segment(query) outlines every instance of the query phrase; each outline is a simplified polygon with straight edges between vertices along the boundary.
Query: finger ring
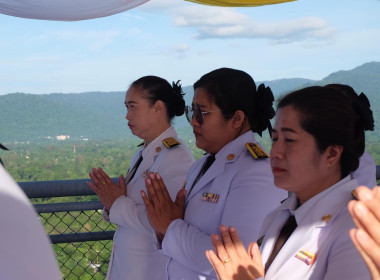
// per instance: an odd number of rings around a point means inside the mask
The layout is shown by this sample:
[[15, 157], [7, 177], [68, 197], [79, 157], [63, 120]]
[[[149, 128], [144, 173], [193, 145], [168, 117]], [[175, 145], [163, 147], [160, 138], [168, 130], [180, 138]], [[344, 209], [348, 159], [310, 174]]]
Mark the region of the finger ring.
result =
[[231, 260], [230, 256], [229, 258], [226, 259], [222, 262], [227, 263], [231, 261]]
[[107, 183], [104, 181], [100, 182], [104, 185]]

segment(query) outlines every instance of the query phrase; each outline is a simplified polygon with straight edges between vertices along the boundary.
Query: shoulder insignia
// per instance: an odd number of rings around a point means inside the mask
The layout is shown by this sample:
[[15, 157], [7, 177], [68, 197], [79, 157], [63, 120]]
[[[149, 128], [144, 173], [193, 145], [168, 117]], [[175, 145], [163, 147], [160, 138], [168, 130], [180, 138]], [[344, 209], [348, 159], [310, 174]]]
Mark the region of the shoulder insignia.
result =
[[227, 160], [232, 160], [236, 157], [235, 156], [234, 154], [231, 154], [227, 155], [226, 159], [227, 157]]
[[351, 195], [352, 195], [352, 199], [357, 200], [358, 200], [358, 198], [356, 190], [352, 190]]
[[326, 214], [328, 215], [324, 215], [322, 218], [321, 216], [321, 220], [327, 223], [328, 222], [329, 222], [332, 217], [330, 214]]
[[258, 145], [254, 143], [246, 143], [245, 146], [246, 146], [248, 150], [255, 159], [268, 158], [269, 158], [269, 155]]
[[143, 141], [136, 146], [139, 147], [145, 144], [145, 141]]
[[175, 139], [171, 137], [169, 138], [165, 138], [167, 139], [162, 140], [162, 143], [168, 148], [170, 148], [178, 145], [182, 143], [179, 142]]

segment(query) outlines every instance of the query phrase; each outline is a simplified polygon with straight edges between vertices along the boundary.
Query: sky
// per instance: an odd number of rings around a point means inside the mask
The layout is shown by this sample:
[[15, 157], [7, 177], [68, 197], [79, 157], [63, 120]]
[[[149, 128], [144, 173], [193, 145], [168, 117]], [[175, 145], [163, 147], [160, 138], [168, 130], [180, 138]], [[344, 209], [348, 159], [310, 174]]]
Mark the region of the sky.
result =
[[273, 80], [285, 78], [303, 78], [319, 80], [334, 72], [341, 70], [350, 70], [367, 62], [380, 61], [380, 0], [300, 0], [287, 3], [257, 7], [241, 8], [209, 7], [180, 0], [151, 0], [143, 5], [119, 14], [102, 18], [72, 22], [65, 22], [25, 19], [0, 14], [0, 94], [19, 92], [37, 94], [60, 93], [75, 93], [95, 91], [125, 91], [133, 81], [144, 75], [158, 75], [170, 81], [181, 80], [183, 86], [190, 86], [205, 73], [221, 67], [230, 67], [246, 71], [257, 81]]

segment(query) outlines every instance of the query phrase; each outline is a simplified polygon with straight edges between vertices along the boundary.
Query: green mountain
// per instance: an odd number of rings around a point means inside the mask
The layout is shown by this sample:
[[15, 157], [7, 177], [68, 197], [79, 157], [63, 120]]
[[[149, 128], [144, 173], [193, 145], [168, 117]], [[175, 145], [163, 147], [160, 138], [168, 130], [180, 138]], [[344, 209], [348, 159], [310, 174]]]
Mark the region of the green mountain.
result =
[[[90, 139], [105, 140], [120, 139], [131, 135], [125, 119], [126, 110], [124, 104], [125, 92], [88, 92], [67, 94], [57, 93], [40, 95], [20, 93], [14, 93], [0, 96], [0, 110], [1, 114], [0, 123], [0, 142], [4, 143], [12, 141], [41, 141], [45, 139], [54, 138], [58, 135], [70, 135], [70, 139], [76, 140], [85, 138]], [[311, 85], [322, 85], [330, 83], [341, 83], [350, 85], [358, 92], [365, 92], [371, 103], [375, 118], [375, 125], [380, 118], [380, 96], [378, 92], [380, 88], [380, 62], [371, 62], [347, 71], [339, 71], [331, 74], [319, 81], [298, 78], [259, 82], [255, 84], [263, 83], [271, 88], [276, 97], [295, 89]], [[192, 132], [185, 118], [182, 116], [175, 120], [174, 124], [178, 129]], [[186, 93], [185, 102], [190, 105], [193, 94], [192, 86], [182, 87]], [[371, 138], [375, 137], [376, 133], [371, 133]]]
[[270, 87], [274, 95], [275, 96], [279, 96], [287, 93], [294, 90], [295, 89], [303, 87], [306, 84], [310, 84], [316, 82], [316, 81], [308, 79], [296, 78], [292, 78], [290, 79], [282, 79], [269, 81], [257, 82], [256, 85], [260, 85], [260, 83], [264, 83], [265, 85]]
[[124, 118], [125, 117], [124, 96], [123, 92], [91, 92], [93, 93], [69, 94], [50, 94], [40, 95], [17, 93], [0, 96], [0, 107], [1, 113], [0, 128], [2, 141], [28, 141], [61, 135], [69, 135], [73, 138], [92, 138], [111, 139], [117, 136], [122, 137], [127, 134]]
[[[332, 83], [341, 83], [350, 85], [355, 91], [359, 93], [364, 92], [367, 96], [371, 103], [371, 107], [374, 111], [378, 109], [380, 104], [380, 62], [370, 62], [357, 67], [349, 71], [340, 71], [333, 73], [329, 75], [325, 78], [314, 84], [320, 85], [324, 85]], [[377, 115], [379, 113], [377, 110]]]

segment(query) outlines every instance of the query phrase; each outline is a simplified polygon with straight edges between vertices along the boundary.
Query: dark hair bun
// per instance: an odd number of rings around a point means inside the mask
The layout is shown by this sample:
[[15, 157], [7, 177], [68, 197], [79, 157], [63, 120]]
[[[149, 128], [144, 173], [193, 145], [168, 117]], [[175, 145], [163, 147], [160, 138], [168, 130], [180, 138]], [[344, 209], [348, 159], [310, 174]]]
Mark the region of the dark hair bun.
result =
[[260, 84], [257, 90], [257, 99], [255, 109], [257, 113], [256, 114], [256, 118], [260, 119], [259, 123], [258, 121], [259, 127], [257, 128], [258, 132], [258, 133], [261, 137], [262, 130], [263, 131], [268, 128], [270, 134], [271, 136], [271, 131], [272, 129], [270, 121], [275, 115], [275, 111], [273, 107], [274, 97], [272, 92], [269, 86], [265, 87], [265, 85], [264, 84]]
[[367, 131], [369, 130], [372, 131], [374, 130], [374, 120], [372, 111], [370, 108], [370, 103], [368, 99], [364, 93], [363, 92], [358, 96], [357, 97], [357, 102], [353, 102], [353, 107], [354, 109], [360, 117], [360, 122], [364, 130]]
[[168, 99], [171, 100], [167, 103], [170, 103], [172, 109], [175, 116], [180, 116], [184, 114], [185, 104], [184, 98], [183, 97], [185, 94], [182, 89], [180, 82], [180, 80], [176, 81], [178, 82], [172, 82], [172, 91], [173, 97]]
[[370, 103], [366, 95], [362, 92], [359, 96], [351, 86], [344, 84], [328, 84], [324, 87], [333, 88], [340, 91], [350, 99], [352, 106], [359, 118], [359, 124], [361, 125], [360, 129], [364, 129], [365, 131], [370, 130], [374, 130], [374, 122], [373, 113], [370, 107]]

